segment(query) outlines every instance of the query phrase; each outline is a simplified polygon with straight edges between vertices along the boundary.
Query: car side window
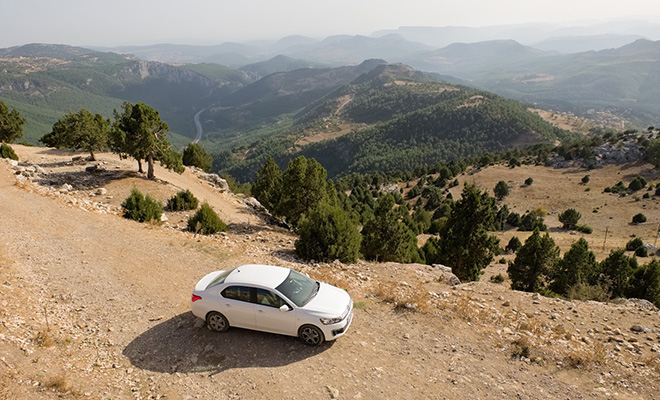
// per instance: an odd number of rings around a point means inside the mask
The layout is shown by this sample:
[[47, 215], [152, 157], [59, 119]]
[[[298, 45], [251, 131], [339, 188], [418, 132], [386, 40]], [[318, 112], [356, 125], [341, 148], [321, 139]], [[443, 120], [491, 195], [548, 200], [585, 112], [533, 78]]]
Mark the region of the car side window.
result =
[[267, 290], [257, 288], [256, 299], [258, 304], [272, 307], [279, 308], [283, 305], [287, 304], [282, 298], [275, 294]]
[[250, 302], [251, 298], [251, 293], [250, 295], [251, 288], [243, 286], [230, 286], [225, 288], [221, 293], [224, 298], [242, 301]]

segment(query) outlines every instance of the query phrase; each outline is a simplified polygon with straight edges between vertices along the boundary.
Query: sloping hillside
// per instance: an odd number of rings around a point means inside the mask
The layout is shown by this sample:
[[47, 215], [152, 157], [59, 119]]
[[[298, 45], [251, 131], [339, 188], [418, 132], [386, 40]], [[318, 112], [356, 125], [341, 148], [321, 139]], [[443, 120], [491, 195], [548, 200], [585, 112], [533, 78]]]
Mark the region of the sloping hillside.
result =
[[[215, 190], [189, 172], [179, 175], [157, 168], [158, 182], [147, 181], [134, 173], [134, 163], [117, 160], [113, 154], [98, 155], [114, 178], [100, 183], [108, 192], [96, 196], [96, 189], [75, 187], [68, 193], [18, 179], [7, 162], [0, 161], [0, 267], [0, 398], [14, 399], [87, 398], [217, 398], [224, 399], [391, 398], [583, 398], [656, 399], [660, 372], [660, 313], [642, 301], [617, 304], [570, 302], [511, 291], [504, 285], [488, 282], [488, 276], [502, 266], [492, 265], [480, 283], [449, 286], [440, 270], [429, 266], [367, 263], [301, 264], [292, 253], [292, 234], [264, 224], [237, 196]], [[197, 280], [212, 270], [253, 262], [285, 265], [346, 288], [356, 303], [355, 319], [345, 337], [317, 348], [307, 347], [294, 338], [236, 329], [220, 335], [209, 331], [189, 313], [190, 291]], [[134, 185], [162, 200], [180, 188], [189, 188], [201, 199], [208, 200], [230, 226], [227, 234], [198, 238], [176, 228], [176, 222], [161, 227], [120, 219], [111, 212]], [[58, 177], [83, 178], [85, 165], [72, 165], [70, 152], [14, 146], [21, 159], [44, 169], [36, 172], [46, 183]], [[171, 222], [179, 217], [168, 212]]]
[[[487, 151], [501, 151], [523, 143], [530, 144], [552, 141], [568, 137], [569, 133], [556, 128], [519, 103], [482, 91], [438, 81], [435, 77], [417, 71], [403, 64], [380, 64], [297, 113], [298, 138], [284, 137], [278, 141], [271, 138], [251, 147], [244, 159], [231, 165], [215, 164], [214, 168], [223, 169], [242, 180], [250, 180], [267, 155], [271, 155], [282, 165], [299, 155], [315, 158], [326, 168], [330, 177], [356, 172], [364, 173], [377, 171], [386, 172], [397, 170], [409, 171], [419, 167], [464, 157], [477, 156]], [[307, 139], [308, 145], [302, 145], [307, 137], [339, 131], [343, 134], [320, 142]]]
[[[208, 106], [227, 94], [254, 80], [250, 74], [217, 65], [176, 66], [155, 62], [140, 61], [131, 56], [99, 52], [70, 46], [35, 44], [0, 50], [0, 99], [21, 112], [29, 120], [24, 128], [26, 141], [33, 144], [51, 130], [53, 123], [69, 110], [77, 111], [84, 108], [111, 118], [114, 109], [119, 109], [123, 101], [144, 102], [159, 110], [175, 134], [191, 137], [195, 135], [193, 116], [200, 109]], [[176, 142], [188, 143], [187, 139], [175, 135]]]

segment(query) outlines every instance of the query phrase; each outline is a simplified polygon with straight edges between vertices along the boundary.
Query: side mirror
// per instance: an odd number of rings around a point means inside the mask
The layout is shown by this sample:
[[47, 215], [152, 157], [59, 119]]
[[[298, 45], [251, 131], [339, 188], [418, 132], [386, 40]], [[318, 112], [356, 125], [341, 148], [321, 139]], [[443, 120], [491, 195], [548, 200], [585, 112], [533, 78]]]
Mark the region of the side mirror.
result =
[[292, 311], [291, 310], [291, 308], [286, 304], [282, 305], [279, 309], [279, 311], [284, 312]]

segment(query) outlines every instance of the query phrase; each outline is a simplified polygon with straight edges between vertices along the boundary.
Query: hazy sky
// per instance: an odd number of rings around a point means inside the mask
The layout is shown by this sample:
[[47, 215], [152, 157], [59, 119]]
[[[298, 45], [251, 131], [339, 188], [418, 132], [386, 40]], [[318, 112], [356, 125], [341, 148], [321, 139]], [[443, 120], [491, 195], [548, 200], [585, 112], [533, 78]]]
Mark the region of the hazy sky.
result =
[[229, 41], [241, 41], [257, 39], [275, 39], [295, 34], [319, 38], [334, 34], [357, 34], [368, 35], [377, 30], [392, 29], [402, 26], [484, 26], [506, 24], [576, 21], [634, 17], [660, 22], [660, 3], [655, 0], [434, 0], [409, 0], [401, 1], [379, 0], [154, 0], [0, 0], [0, 48], [36, 42], [102, 46], [163, 43], [217, 44]]

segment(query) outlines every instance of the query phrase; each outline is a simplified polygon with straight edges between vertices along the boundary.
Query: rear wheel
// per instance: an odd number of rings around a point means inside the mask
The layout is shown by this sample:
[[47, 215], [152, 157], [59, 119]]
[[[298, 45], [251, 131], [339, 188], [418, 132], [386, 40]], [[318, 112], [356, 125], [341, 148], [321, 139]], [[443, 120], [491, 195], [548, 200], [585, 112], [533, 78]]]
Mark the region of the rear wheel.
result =
[[304, 325], [299, 330], [299, 338], [306, 344], [312, 346], [316, 346], [324, 342], [324, 334], [320, 329], [315, 326], [311, 325]]
[[207, 326], [211, 330], [217, 332], [224, 332], [229, 329], [229, 325], [228, 321], [225, 316], [218, 312], [210, 312], [207, 316], [206, 320]]

